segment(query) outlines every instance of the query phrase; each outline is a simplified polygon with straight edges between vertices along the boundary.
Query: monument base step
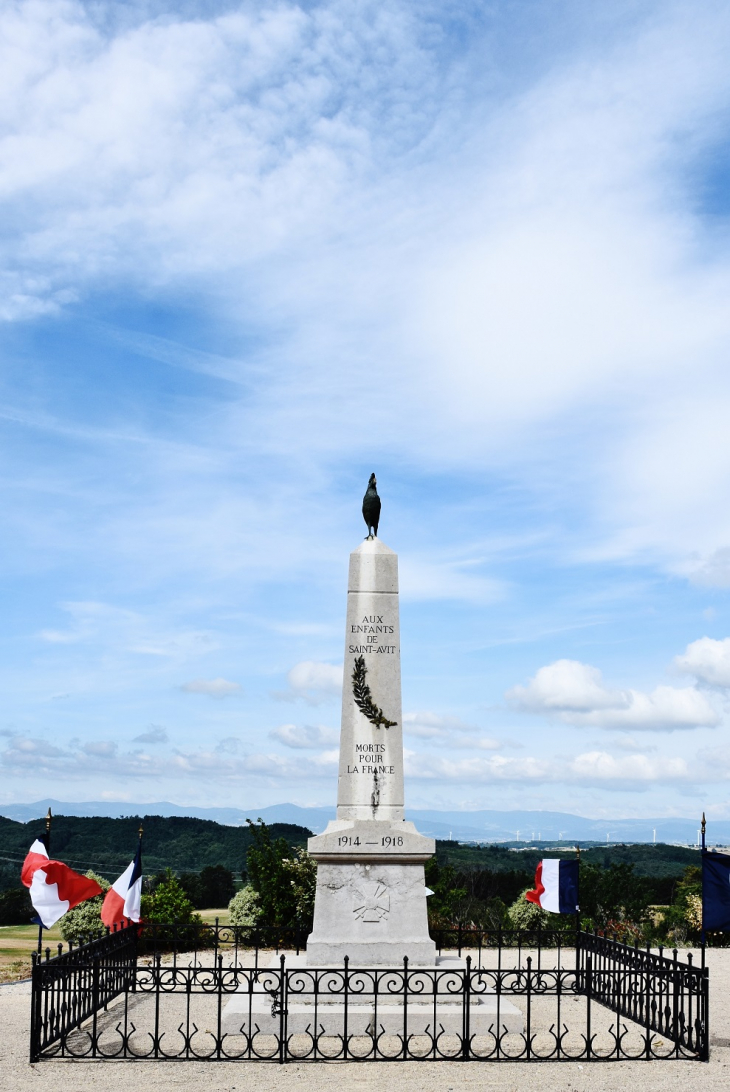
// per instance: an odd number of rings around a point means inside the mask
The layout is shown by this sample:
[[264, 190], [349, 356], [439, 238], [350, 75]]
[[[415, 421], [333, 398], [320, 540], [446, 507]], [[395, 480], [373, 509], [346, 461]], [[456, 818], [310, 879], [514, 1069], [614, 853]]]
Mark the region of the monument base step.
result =
[[[272, 1012], [272, 1001], [268, 995], [244, 995], [231, 999], [222, 1015], [222, 1031], [229, 1035], [280, 1034], [281, 1016]], [[315, 1016], [314, 997], [307, 1003], [302, 998], [288, 1004], [286, 1026], [288, 1035], [308, 1033], [323, 1036], [342, 1036], [345, 1032], [345, 1005], [341, 1002], [325, 1002], [319, 997]], [[404, 1011], [399, 999], [390, 999], [385, 1004], [379, 999], [376, 1016], [374, 1003], [347, 1004], [347, 1034], [353, 1036], [402, 1035], [404, 1030]], [[524, 1026], [523, 1014], [516, 1006], [502, 997], [491, 996], [471, 999], [470, 1012], [470, 1035], [522, 1034]], [[414, 1035], [463, 1034], [463, 1011], [461, 1004], [447, 1001], [437, 1003], [435, 1018], [433, 1004], [409, 1002], [407, 1008], [407, 1034]]]
[[[376, 1016], [375, 995], [364, 993], [349, 1001], [347, 1007], [347, 1035], [403, 1034], [404, 1018], [402, 998], [397, 995], [378, 994]], [[246, 1034], [279, 1034], [281, 1023], [272, 996], [260, 987], [261, 992], [242, 993], [233, 997], [224, 1008], [222, 1015], [222, 1030], [229, 1035]], [[409, 998], [407, 1009], [407, 1030], [410, 1035], [463, 1033], [463, 1008], [459, 995], [449, 997], [447, 983], [442, 979], [436, 1007], [435, 1026], [433, 997], [428, 1001]], [[524, 1026], [523, 1014], [513, 1003], [502, 997], [481, 994], [472, 995], [470, 1005], [470, 1035], [522, 1033]], [[327, 996], [325, 979], [320, 982], [322, 992], [317, 995], [316, 1020], [317, 1035], [343, 1036], [345, 1028], [345, 1005], [337, 994]], [[289, 993], [287, 1031], [288, 1035], [315, 1032], [315, 995]], [[428, 968], [413, 968], [414, 972], [461, 970], [467, 965], [465, 959], [455, 956], [440, 957]], [[307, 953], [286, 957], [286, 968], [290, 971], [307, 970]], [[341, 972], [330, 966], [337, 989], [341, 981]], [[280, 966], [279, 957], [273, 957], [268, 965], [274, 970]], [[383, 968], [361, 968], [382, 974]], [[348, 971], [356, 975], [358, 968], [351, 964]], [[453, 988], [458, 989], [456, 977]], [[292, 981], [296, 990], [296, 976]], [[321, 974], [323, 969], [314, 967]]]

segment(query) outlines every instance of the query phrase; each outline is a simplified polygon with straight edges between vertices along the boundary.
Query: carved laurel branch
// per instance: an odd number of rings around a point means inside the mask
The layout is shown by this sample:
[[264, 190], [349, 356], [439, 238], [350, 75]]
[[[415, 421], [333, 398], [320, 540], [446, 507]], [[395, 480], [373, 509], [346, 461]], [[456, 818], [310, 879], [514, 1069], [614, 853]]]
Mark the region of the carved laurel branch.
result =
[[397, 722], [388, 720], [381, 709], [374, 703], [371, 692], [366, 680], [367, 670], [364, 657], [360, 656], [355, 659], [352, 677], [353, 696], [356, 705], [367, 719], [378, 728], [383, 727], [387, 729], [397, 725]]

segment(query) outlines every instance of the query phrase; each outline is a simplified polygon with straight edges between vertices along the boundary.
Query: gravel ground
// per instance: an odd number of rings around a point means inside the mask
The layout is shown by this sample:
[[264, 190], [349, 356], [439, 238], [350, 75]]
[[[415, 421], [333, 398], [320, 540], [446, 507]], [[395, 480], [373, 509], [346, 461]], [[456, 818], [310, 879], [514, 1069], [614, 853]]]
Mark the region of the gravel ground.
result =
[[463, 1088], [493, 1089], [497, 1092], [543, 1092], [547, 1089], [562, 1092], [617, 1090], [631, 1086], [633, 1092], [684, 1092], [688, 1089], [727, 1090], [730, 1086], [730, 950], [708, 951], [710, 982], [711, 1060], [707, 1063], [677, 1061], [589, 1063], [462, 1063], [458, 1062], [356, 1063], [245, 1063], [45, 1061], [32, 1065], [27, 1062], [30, 989], [29, 983], [0, 986], [0, 1087], [11, 1092], [23, 1092], [27, 1089], [80, 1092], [102, 1089], [124, 1092], [144, 1086], [153, 1089], [197, 1089], [204, 1085], [206, 1092], [246, 1092], [332, 1089], [343, 1092], [349, 1089], [379, 1090], [392, 1081], [399, 1091], [454, 1092]]

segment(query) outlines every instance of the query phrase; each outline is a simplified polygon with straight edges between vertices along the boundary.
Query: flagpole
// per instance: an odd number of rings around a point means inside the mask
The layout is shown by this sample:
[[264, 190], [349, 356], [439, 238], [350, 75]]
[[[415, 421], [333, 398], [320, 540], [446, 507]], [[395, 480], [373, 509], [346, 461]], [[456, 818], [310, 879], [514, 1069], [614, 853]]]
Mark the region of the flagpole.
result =
[[[578, 947], [580, 930], [580, 905], [576, 913], [576, 921], [575, 925], [576, 929], [576, 951]], [[580, 847], [578, 843], [576, 843], [576, 856], [580, 867]], [[580, 891], [580, 885], [579, 887], [579, 893]]]
[[[705, 960], [706, 938], [704, 923], [704, 866], [702, 869], [703, 894], [702, 901], [702, 918], [701, 941], [701, 966], [703, 970], [705, 966]], [[703, 860], [706, 852], [706, 819], [705, 814], [703, 811], [701, 826], [701, 852]]]
[[138, 849], [140, 856], [140, 868], [141, 866], [141, 849], [143, 834], [143, 826], [140, 821], [140, 825], [138, 829]]
[[[45, 844], [47, 853], [50, 859], [50, 841], [52, 818], [52, 814], [51, 807], [49, 806], [45, 821], [45, 826], [46, 830], [45, 837]], [[42, 950], [42, 944], [43, 924], [39, 920], [38, 945], [38, 953], [40, 957]]]

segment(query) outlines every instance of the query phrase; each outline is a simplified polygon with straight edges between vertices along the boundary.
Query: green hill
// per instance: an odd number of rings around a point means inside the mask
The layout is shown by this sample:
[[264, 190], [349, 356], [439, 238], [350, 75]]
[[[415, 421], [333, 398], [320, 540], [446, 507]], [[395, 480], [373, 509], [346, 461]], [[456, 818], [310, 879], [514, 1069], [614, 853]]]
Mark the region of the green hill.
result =
[[[151, 816], [119, 818], [99, 818], [54, 816], [51, 835], [51, 855], [81, 872], [92, 869], [113, 881], [128, 864], [136, 849], [140, 821], [144, 829], [143, 856], [144, 872], [149, 875], [169, 867], [178, 872], [197, 872], [210, 865], [223, 865], [235, 873], [245, 871], [246, 857], [253, 838], [248, 826], [234, 827], [196, 818]], [[32, 842], [45, 832], [45, 820], [38, 819], [23, 823], [0, 817], [0, 891], [19, 886], [22, 862]], [[270, 825], [272, 838], [284, 837], [292, 846], [303, 846], [312, 833], [305, 827], [282, 823]]]
[[[543, 857], [575, 859], [575, 848], [554, 849], [554, 845], [516, 849], [498, 845], [479, 846], [439, 840], [436, 844], [436, 855], [440, 864], [451, 864], [458, 871], [487, 870], [495, 872], [524, 872], [533, 876], [537, 864]], [[700, 856], [698, 851], [681, 846], [642, 843], [610, 846], [596, 844], [581, 849], [581, 861], [606, 868], [619, 863], [633, 864], [635, 875], [658, 879], [679, 877], [688, 865], [700, 865]]]

